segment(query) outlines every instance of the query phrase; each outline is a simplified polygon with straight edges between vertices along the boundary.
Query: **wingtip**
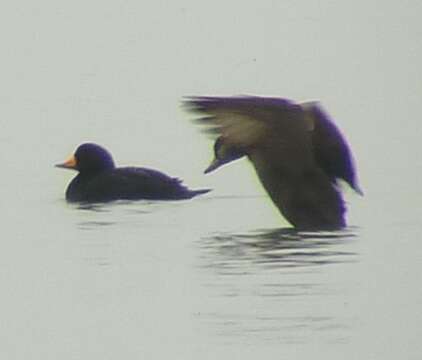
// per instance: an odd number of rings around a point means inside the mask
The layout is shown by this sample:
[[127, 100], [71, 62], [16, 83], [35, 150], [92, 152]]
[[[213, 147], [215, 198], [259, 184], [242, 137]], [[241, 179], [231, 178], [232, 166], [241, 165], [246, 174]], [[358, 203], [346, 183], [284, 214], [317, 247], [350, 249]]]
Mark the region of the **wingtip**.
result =
[[182, 101], [182, 108], [188, 111], [200, 113], [204, 111], [206, 108], [207, 103], [210, 101], [210, 97], [200, 96], [194, 96], [188, 95], [190, 96], [183, 96]]

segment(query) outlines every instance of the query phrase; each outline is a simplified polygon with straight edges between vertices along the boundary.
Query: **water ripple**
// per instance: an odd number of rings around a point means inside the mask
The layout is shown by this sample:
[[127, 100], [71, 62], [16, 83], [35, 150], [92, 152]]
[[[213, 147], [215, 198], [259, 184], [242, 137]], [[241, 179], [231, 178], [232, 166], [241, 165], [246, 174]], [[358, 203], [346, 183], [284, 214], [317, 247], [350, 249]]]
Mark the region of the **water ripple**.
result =
[[356, 261], [356, 252], [346, 249], [355, 237], [355, 229], [349, 229], [340, 231], [322, 232], [300, 232], [290, 229], [269, 229], [265, 230], [256, 230], [246, 233], [220, 233], [200, 239], [203, 259], [209, 259], [208, 266], [217, 266], [223, 269], [236, 268], [246, 261], [266, 267], [277, 267], [290, 268], [348, 262]]

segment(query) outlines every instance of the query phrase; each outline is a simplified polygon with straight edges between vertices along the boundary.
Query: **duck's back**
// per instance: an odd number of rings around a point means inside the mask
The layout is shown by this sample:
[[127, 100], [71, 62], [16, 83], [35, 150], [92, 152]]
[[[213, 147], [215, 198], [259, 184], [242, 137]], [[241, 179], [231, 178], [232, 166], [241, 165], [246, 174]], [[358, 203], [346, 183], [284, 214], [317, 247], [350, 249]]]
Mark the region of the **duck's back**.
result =
[[181, 183], [181, 180], [169, 176], [156, 170], [136, 167], [122, 167], [108, 170], [92, 176], [88, 176], [80, 174], [71, 182], [66, 192], [66, 200], [73, 201], [100, 202], [119, 200], [137, 200], [141, 199], [152, 200], [169, 200], [188, 199], [198, 195], [210, 191], [208, 190], [190, 190]]

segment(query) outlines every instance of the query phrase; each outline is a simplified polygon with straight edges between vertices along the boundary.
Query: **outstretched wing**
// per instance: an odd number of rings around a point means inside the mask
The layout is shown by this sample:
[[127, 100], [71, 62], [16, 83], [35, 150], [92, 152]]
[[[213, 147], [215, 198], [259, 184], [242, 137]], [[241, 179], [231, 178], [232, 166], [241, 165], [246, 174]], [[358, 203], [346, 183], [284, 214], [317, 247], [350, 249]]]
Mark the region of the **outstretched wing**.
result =
[[240, 96], [236, 97], [190, 97], [185, 102], [188, 108], [205, 116], [195, 120], [206, 127], [205, 131], [221, 135], [225, 138], [226, 142], [238, 148], [244, 149], [248, 154], [248, 149], [260, 147], [288, 147], [292, 142], [292, 137], [297, 141], [307, 141], [304, 135], [308, 125], [303, 115], [303, 109], [298, 105], [288, 100], [277, 98], [266, 98], [251, 96]]

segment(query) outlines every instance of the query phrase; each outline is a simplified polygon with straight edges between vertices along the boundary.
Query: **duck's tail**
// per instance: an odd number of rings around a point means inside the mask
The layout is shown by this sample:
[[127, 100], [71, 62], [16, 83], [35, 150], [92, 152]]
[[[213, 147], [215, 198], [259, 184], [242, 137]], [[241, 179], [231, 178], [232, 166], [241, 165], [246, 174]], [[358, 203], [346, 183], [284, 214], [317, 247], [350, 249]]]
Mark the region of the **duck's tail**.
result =
[[197, 190], [189, 190], [189, 198], [193, 198], [193, 197], [207, 193], [211, 191], [213, 189], [201, 189]]

